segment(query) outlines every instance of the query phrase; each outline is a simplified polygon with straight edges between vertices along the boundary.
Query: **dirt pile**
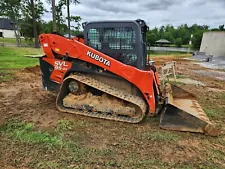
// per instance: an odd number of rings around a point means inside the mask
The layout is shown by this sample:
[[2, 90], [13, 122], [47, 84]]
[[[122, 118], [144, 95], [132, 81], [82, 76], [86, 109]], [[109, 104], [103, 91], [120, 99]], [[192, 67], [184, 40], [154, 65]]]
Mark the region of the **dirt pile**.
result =
[[55, 100], [56, 96], [54, 94], [44, 90], [42, 87], [41, 80], [40, 71], [38, 66], [35, 67], [27, 68], [17, 72], [14, 79], [0, 85], [0, 106], [1, 110], [0, 114], [2, 118], [1, 119], [1, 123], [8, 119], [13, 118], [19, 118], [27, 121], [31, 121], [40, 125], [40, 126], [48, 124], [49, 125], [56, 124], [58, 116], [57, 115], [57, 111], [55, 107]]
[[37, 66], [29, 67], [23, 69], [22, 72], [25, 73], [30, 73], [39, 74], [40, 72], [40, 67], [38, 64]]

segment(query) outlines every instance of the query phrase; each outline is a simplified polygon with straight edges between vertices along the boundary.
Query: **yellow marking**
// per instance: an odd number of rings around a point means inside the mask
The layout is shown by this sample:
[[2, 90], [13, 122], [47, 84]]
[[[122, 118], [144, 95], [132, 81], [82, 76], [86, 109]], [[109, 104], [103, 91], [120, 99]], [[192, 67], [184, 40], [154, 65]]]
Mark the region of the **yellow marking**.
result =
[[58, 52], [61, 50], [59, 48], [55, 48], [55, 51]]

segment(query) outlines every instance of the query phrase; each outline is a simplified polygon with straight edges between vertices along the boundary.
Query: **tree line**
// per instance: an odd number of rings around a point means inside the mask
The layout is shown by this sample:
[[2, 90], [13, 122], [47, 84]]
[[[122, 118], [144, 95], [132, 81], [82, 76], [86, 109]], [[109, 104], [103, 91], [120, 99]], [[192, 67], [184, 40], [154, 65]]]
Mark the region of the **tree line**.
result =
[[224, 25], [219, 25], [219, 27], [217, 28], [210, 29], [209, 26], [205, 25], [202, 25], [194, 24], [191, 26], [186, 25], [188, 24], [184, 24], [182, 25], [181, 25], [176, 28], [174, 26], [170, 25], [162, 26], [160, 28], [154, 27], [156, 28], [150, 29], [147, 33], [147, 39], [148, 43], [153, 46], [156, 44], [155, 42], [160, 39], [165, 39], [176, 45], [177, 47], [181, 47], [183, 45], [188, 45], [191, 40], [192, 44], [192, 47], [196, 49], [200, 48], [201, 42], [202, 37], [204, 32], [211, 31], [225, 31]]
[[[51, 6], [50, 10], [45, 9], [42, 0], [0, 0], [0, 16], [6, 17], [10, 19], [12, 23], [18, 46], [21, 46], [21, 40], [20, 33], [21, 31], [26, 38], [34, 39], [34, 47], [39, 47], [38, 36], [40, 33], [59, 32], [63, 34], [68, 33], [70, 38], [72, 32], [73, 33], [79, 32], [80, 26], [81, 16], [74, 16], [70, 15], [70, 5], [76, 5], [81, 2], [78, 0], [59, 0], [57, 4], [56, 4], [55, 0], [45, 0]], [[44, 12], [48, 12], [52, 13], [52, 21], [47, 22], [42, 19]], [[65, 17], [63, 16], [62, 12], [65, 7], [67, 10], [67, 16]], [[74, 22], [76, 26], [72, 26], [71, 27], [71, 22]], [[71, 28], [72, 27], [72, 31]]]
[[[51, 7], [51, 9], [45, 9], [42, 0], [0, 0], [0, 15], [9, 18], [13, 23], [13, 27], [17, 41], [18, 46], [21, 46], [21, 40], [20, 35], [17, 30], [23, 33], [24, 37], [28, 39], [35, 40], [34, 46], [37, 47], [39, 46], [38, 41], [38, 35], [41, 33], [58, 32], [62, 34], [68, 33], [70, 38], [71, 34], [75, 35], [80, 33], [80, 23], [82, 18], [79, 16], [74, 16], [70, 14], [70, 5], [76, 5], [80, 3], [80, 0], [59, 0], [57, 4], [55, 0], [45, 0]], [[207, 25], [203, 25], [193, 24], [192, 26], [188, 26], [186, 23], [175, 28], [174, 26], [170, 25], [162, 26], [158, 28], [157, 27], [150, 29], [147, 33], [147, 40], [150, 45], [154, 46], [156, 41], [160, 39], [165, 39], [176, 45], [177, 47], [181, 47], [183, 45], [188, 45], [190, 40], [192, 41], [192, 47], [198, 49], [200, 46], [202, 37], [204, 32], [209, 31], [225, 31], [224, 25], [219, 25], [219, 27], [211, 29]], [[48, 12], [52, 14], [52, 21], [47, 22], [42, 19], [44, 12]], [[65, 7], [67, 12], [67, 17], [63, 16], [62, 12]], [[74, 23], [72, 24], [77, 26], [71, 26], [71, 23]]]

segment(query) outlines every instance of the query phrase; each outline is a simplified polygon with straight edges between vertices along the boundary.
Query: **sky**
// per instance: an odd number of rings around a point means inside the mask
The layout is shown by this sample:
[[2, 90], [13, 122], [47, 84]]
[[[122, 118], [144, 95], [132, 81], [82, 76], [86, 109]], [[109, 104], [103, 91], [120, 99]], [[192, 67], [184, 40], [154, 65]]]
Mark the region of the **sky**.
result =
[[[202, 25], [208, 25], [212, 28], [218, 27], [220, 25], [225, 24], [225, 0], [79, 0], [82, 2], [77, 5], [70, 4], [71, 11], [71, 15], [77, 16], [77, 15], [81, 16], [83, 22], [93, 21], [114, 20], [135, 20], [139, 18], [145, 20], [150, 28], [158, 27], [169, 24], [176, 27], [182, 24], [188, 24], [189, 26], [195, 23]], [[52, 19], [51, 13], [45, 13], [42, 20], [48, 21]], [[44, 3], [46, 9], [50, 11], [50, 5], [46, 4], [46, 0], [42, 0]], [[66, 17], [66, 9], [63, 12]]]

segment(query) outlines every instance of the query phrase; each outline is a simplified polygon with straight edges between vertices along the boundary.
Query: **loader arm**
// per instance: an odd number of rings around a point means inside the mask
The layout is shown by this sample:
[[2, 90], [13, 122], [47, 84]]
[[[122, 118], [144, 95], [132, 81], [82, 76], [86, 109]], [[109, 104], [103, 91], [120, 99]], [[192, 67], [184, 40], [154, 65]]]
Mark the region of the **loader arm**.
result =
[[[55, 64], [60, 62], [61, 66], [65, 66], [64, 69], [59, 69], [55, 66], [50, 78], [57, 83], [61, 84], [64, 78], [66, 73], [71, 66], [71, 62], [66, 61], [67, 58], [79, 59], [80, 60], [93, 64], [102, 68], [125, 79], [136, 86], [140, 90], [149, 106], [149, 115], [156, 115], [156, 110], [154, 90], [154, 85], [158, 84], [155, 78], [154, 73], [151, 69], [147, 71], [140, 70], [132, 66], [127, 65], [120, 62], [116, 60], [111, 57], [104, 54], [76, 40], [70, 40], [58, 35], [52, 34], [41, 34], [39, 37], [40, 42], [45, 53], [47, 57], [43, 59], [53, 65], [58, 66]], [[56, 59], [54, 53], [62, 56]]]

